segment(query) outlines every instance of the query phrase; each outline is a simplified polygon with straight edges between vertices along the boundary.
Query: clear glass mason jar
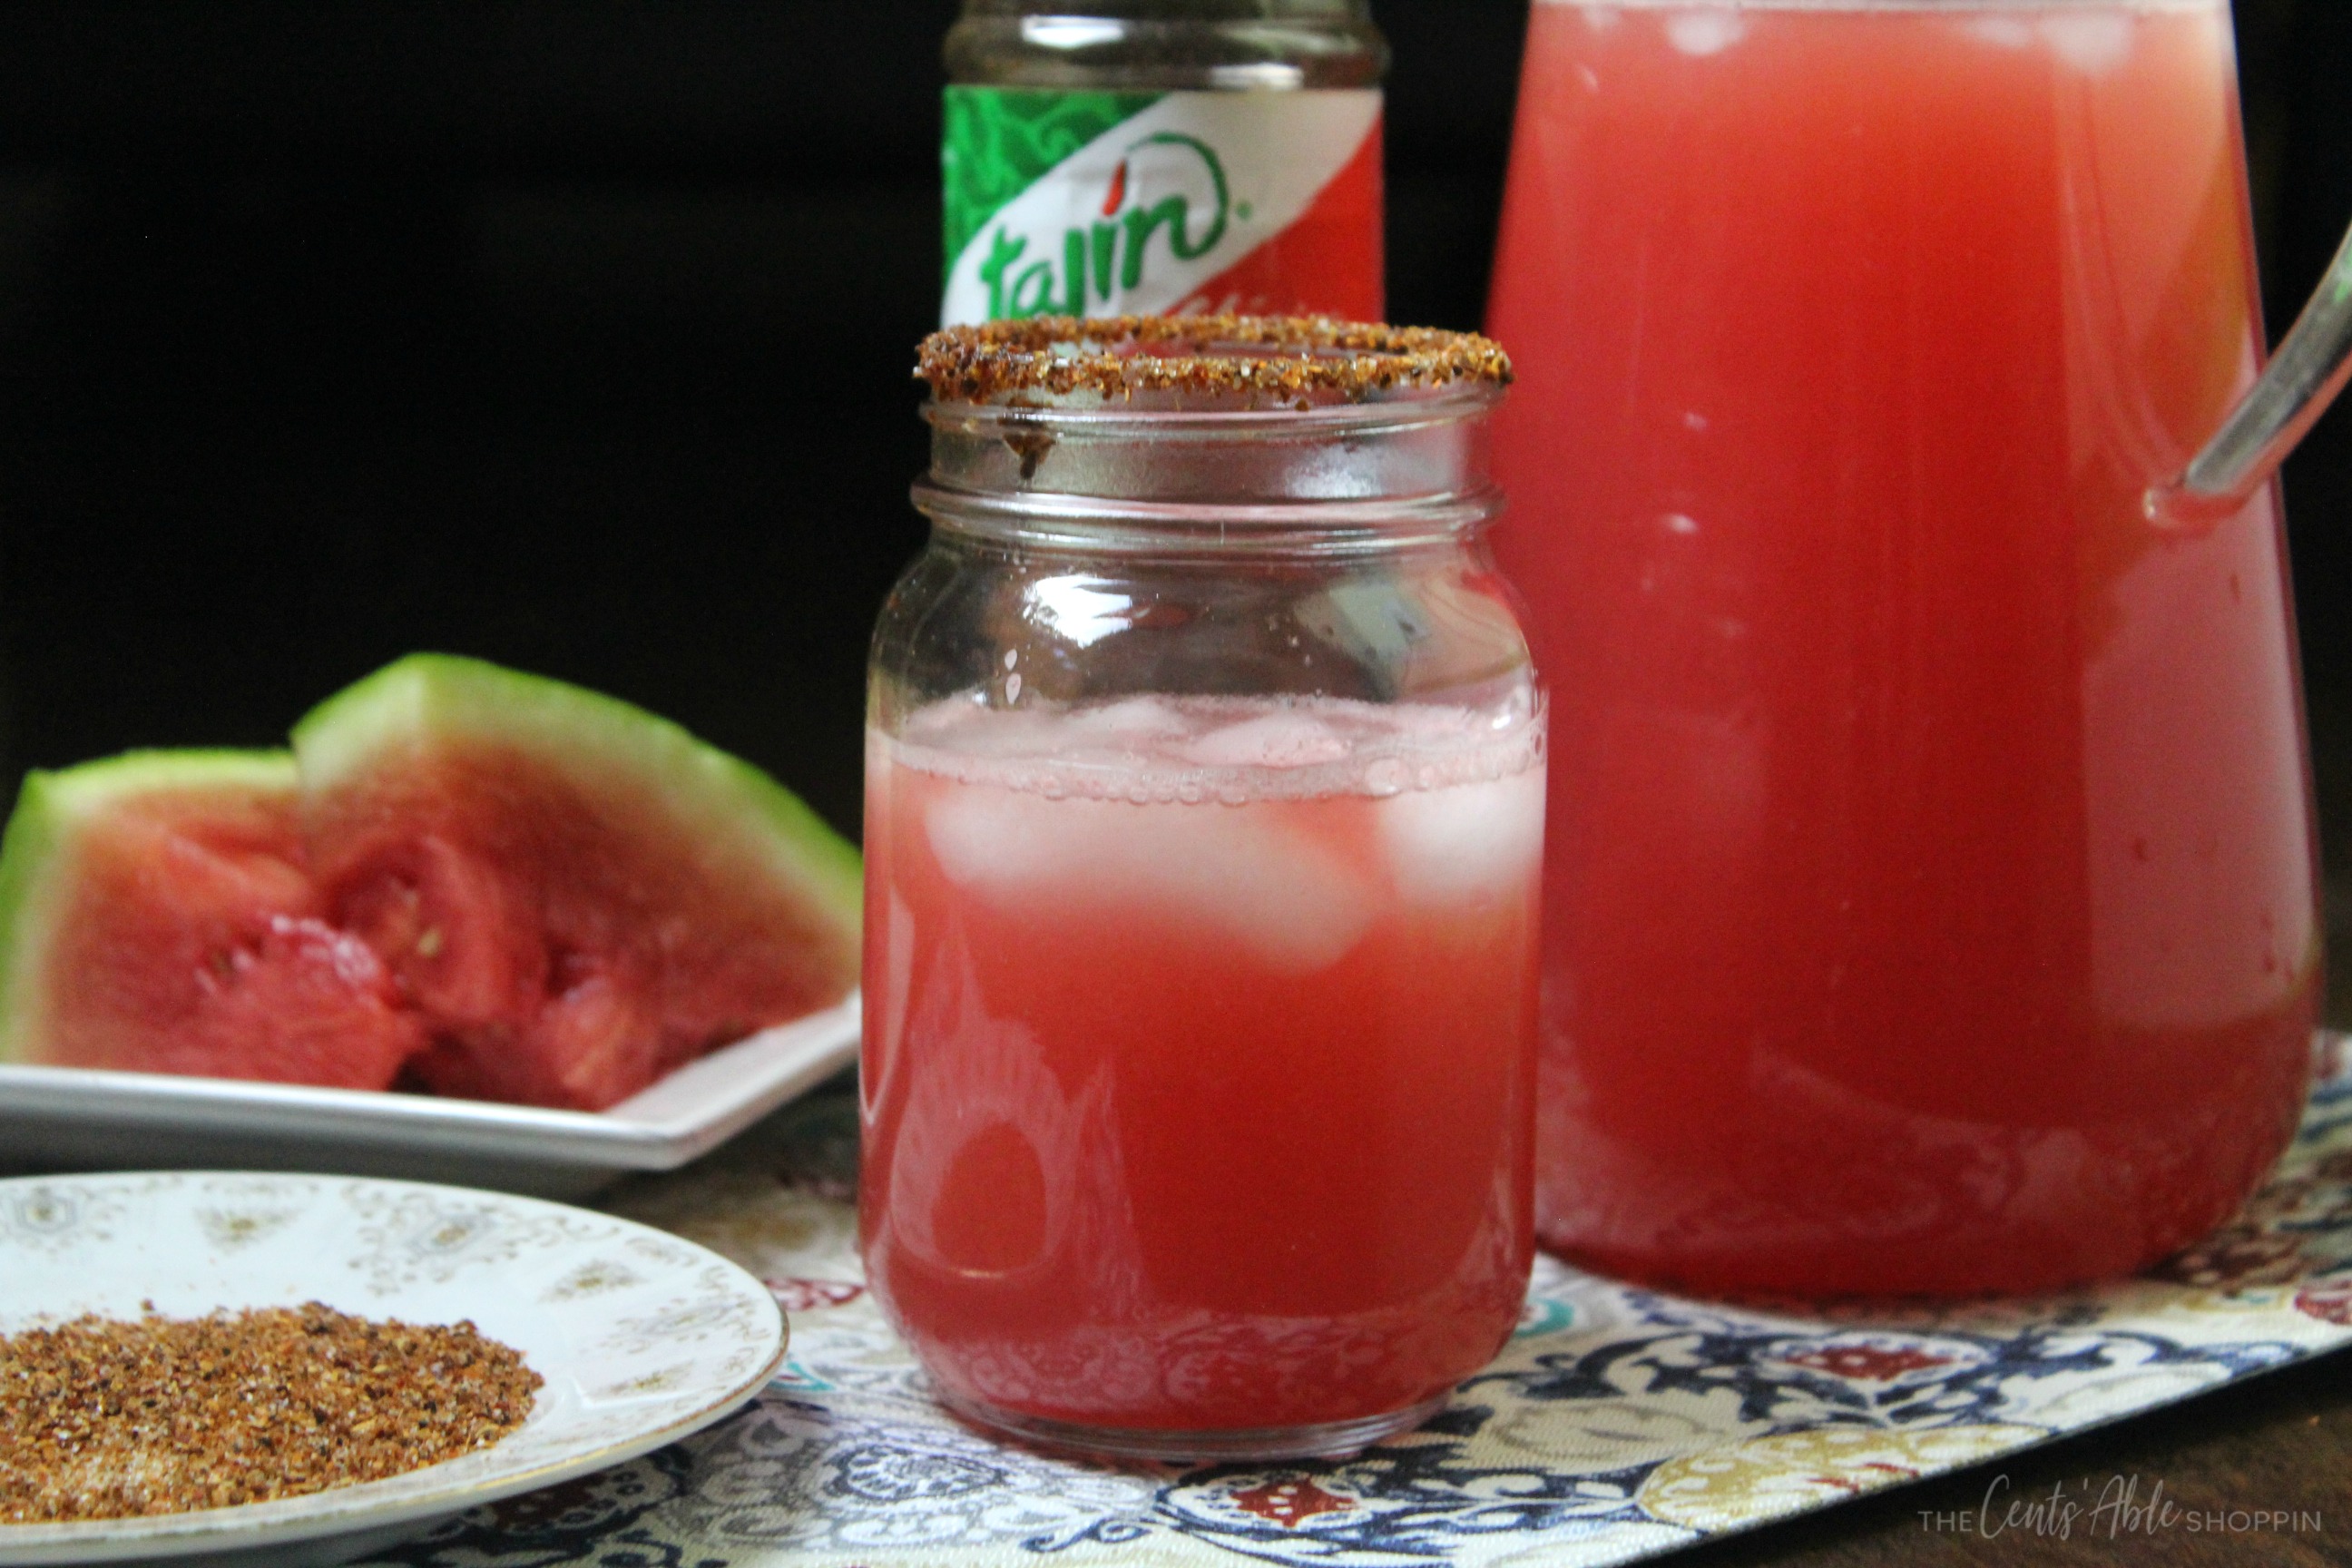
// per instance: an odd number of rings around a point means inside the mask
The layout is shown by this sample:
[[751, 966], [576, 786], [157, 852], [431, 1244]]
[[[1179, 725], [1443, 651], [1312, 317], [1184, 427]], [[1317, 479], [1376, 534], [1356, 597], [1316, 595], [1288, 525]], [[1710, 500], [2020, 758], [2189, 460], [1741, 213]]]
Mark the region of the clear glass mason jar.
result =
[[879, 616], [869, 696], [862, 1241], [872, 1288], [952, 1409], [1035, 1440], [1134, 1457], [1270, 1457], [1345, 1451], [1423, 1421], [1503, 1343], [1517, 1319], [1530, 1262], [1531, 1098], [1545, 712], [1511, 597], [1481, 538], [1499, 502], [1486, 477], [1486, 427], [1508, 365], [1485, 339], [1324, 321], [1134, 319], [956, 329], [925, 343], [933, 468], [914, 493], [933, 533]]

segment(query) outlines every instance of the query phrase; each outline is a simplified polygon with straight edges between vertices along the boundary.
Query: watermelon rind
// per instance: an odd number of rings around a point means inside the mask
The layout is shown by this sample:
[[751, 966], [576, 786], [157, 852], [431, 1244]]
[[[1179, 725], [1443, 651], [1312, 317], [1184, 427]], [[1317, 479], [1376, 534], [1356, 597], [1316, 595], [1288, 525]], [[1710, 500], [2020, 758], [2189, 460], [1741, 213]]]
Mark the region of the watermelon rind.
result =
[[26, 774], [0, 842], [0, 1062], [35, 1061], [39, 1044], [47, 1037], [51, 999], [45, 978], [51, 949], [75, 887], [75, 860], [85, 830], [137, 799], [155, 795], [193, 801], [206, 795], [292, 797], [299, 788], [296, 760], [289, 751], [148, 749], [54, 771], [34, 770]]
[[590, 776], [603, 774], [633, 780], [656, 791], [679, 828], [727, 851], [709, 861], [789, 890], [855, 952], [862, 918], [862, 861], [858, 852], [800, 799], [757, 767], [701, 741], [679, 725], [614, 697], [462, 656], [426, 653], [407, 656], [329, 698], [297, 723], [291, 736], [306, 802], [330, 795], [345, 781], [387, 763], [390, 753], [441, 737], [478, 737], [541, 755]]

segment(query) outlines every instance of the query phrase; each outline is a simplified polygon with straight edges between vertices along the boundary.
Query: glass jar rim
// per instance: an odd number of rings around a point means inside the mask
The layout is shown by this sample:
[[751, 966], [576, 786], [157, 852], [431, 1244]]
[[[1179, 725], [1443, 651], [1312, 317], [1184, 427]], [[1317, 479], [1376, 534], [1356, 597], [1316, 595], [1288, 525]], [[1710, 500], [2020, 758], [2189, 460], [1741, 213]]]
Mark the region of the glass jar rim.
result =
[[923, 340], [914, 374], [929, 386], [935, 405], [1083, 407], [1132, 403], [1139, 395], [1153, 405], [1196, 412], [1292, 409], [1374, 403], [1469, 384], [1498, 389], [1513, 379], [1509, 359], [1498, 343], [1475, 333], [1313, 317], [1215, 315], [1189, 317], [1036, 318], [948, 328]]

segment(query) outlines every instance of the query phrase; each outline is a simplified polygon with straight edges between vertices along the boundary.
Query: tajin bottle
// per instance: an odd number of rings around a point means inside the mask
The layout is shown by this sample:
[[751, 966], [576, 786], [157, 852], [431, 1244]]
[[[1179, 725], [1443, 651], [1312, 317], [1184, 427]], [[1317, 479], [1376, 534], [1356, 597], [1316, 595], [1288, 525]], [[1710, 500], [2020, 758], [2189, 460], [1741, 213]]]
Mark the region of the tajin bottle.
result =
[[944, 47], [950, 81], [944, 97], [944, 325], [1049, 315], [1321, 313], [1372, 321], [1383, 317], [1381, 81], [1389, 51], [1360, 0], [968, 0]]

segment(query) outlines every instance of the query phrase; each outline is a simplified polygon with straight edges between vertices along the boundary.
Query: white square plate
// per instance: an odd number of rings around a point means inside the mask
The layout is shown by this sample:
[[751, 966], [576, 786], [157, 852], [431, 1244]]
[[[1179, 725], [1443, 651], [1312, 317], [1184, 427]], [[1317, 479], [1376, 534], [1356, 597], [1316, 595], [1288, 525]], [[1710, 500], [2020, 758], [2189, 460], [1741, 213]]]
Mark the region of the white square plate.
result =
[[859, 995], [855, 992], [836, 1006], [756, 1034], [689, 1064], [601, 1114], [416, 1095], [149, 1074], [0, 1064], [0, 1167], [26, 1170], [227, 1168], [287, 1170], [423, 1179], [554, 1196], [580, 1196], [629, 1172], [669, 1170], [693, 1160], [855, 1060], [859, 1035]]

